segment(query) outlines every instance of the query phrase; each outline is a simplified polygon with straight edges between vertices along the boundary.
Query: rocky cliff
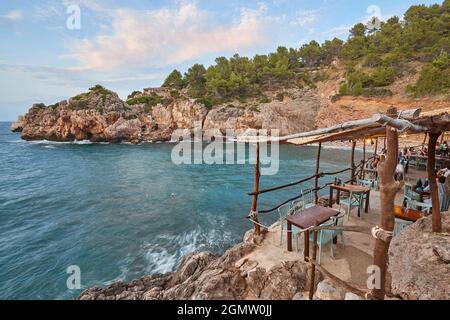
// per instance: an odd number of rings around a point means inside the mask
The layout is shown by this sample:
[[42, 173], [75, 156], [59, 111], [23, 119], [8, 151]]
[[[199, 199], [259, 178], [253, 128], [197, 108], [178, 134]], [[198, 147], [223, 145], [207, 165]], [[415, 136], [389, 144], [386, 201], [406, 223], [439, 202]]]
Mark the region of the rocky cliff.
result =
[[234, 130], [259, 129], [281, 129], [280, 134], [286, 134], [313, 129], [315, 121], [320, 105], [316, 90], [310, 89], [303, 90], [297, 89], [287, 90], [282, 98], [263, 103], [252, 101], [244, 103], [238, 101], [231, 103], [219, 105], [209, 109], [202, 104], [184, 95], [176, 98], [171, 97], [167, 90], [161, 88], [153, 90], [147, 89], [137, 97], [142, 98], [154, 97], [159, 101], [154, 107], [145, 103], [128, 104], [120, 99], [117, 94], [97, 85], [88, 92], [50, 106], [39, 104], [33, 105], [25, 115], [20, 117], [11, 127], [12, 132], [21, 132], [22, 138], [26, 140], [42, 140], [61, 141], [90, 140], [96, 142], [120, 142], [125, 141], [134, 143], [160, 141], [169, 141], [174, 130], [179, 129], [192, 129], [195, 124], [202, 124], [204, 130], [213, 129], [218, 129], [225, 134], [228, 129]]

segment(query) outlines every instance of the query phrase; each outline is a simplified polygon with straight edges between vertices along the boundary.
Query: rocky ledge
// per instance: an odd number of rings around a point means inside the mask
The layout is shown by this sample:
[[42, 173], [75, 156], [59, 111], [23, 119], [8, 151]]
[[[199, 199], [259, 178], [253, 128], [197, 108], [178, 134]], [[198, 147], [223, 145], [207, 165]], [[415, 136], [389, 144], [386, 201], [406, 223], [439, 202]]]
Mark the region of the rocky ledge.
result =
[[[220, 256], [208, 252], [192, 253], [185, 256], [177, 270], [173, 273], [149, 275], [128, 283], [117, 282], [103, 288], [96, 287], [85, 290], [77, 299], [82, 300], [228, 300], [240, 299], [291, 300], [307, 300], [310, 283], [310, 267], [303, 260], [291, 261], [282, 261], [268, 270], [245, 258], [250, 253], [264, 240], [264, 236], [255, 237], [251, 230], [244, 236], [244, 241], [233, 247]], [[390, 299], [442, 299], [446, 300], [450, 299], [450, 214], [443, 214], [443, 233], [435, 234], [431, 232], [431, 217], [425, 217], [402, 231], [392, 241], [389, 252], [389, 271], [392, 277]], [[316, 290], [313, 299], [318, 300], [361, 300], [366, 299], [349, 292], [324, 278], [317, 270], [315, 276]]]
[[[244, 241], [225, 252], [221, 257], [208, 252], [192, 253], [185, 256], [177, 270], [172, 273], [151, 275], [138, 279], [127, 284], [122, 282], [114, 283], [104, 288], [97, 287], [86, 290], [77, 298], [81, 300], [183, 300], [187, 299], [200, 300], [266, 299], [292, 299], [301, 295], [309, 288], [309, 277], [308, 266], [302, 261], [282, 262], [269, 270], [256, 267], [250, 262], [243, 258], [255, 248], [255, 240], [251, 231], [246, 236]], [[316, 281], [320, 281], [320, 275], [316, 272]]]
[[235, 102], [216, 106], [211, 109], [206, 108], [205, 105], [185, 95], [180, 95], [175, 98], [170, 95], [170, 91], [163, 88], [147, 89], [125, 102], [121, 100], [117, 94], [100, 86], [95, 86], [87, 92], [50, 106], [35, 104], [10, 127], [13, 132], [20, 132], [24, 140], [37, 140], [64, 141], [87, 140], [95, 142], [130, 142], [134, 143], [160, 141], [169, 141], [175, 129], [191, 129], [199, 123], [206, 129], [218, 129], [225, 134], [227, 129], [239, 130], [256, 129], [274, 129], [283, 128], [280, 134], [287, 134], [304, 130], [309, 130], [315, 128], [315, 119], [321, 104], [314, 89], [293, 89], [286, 92], [282, 99], [275, 99], [266, 103], [256, 101], [245, 103]]

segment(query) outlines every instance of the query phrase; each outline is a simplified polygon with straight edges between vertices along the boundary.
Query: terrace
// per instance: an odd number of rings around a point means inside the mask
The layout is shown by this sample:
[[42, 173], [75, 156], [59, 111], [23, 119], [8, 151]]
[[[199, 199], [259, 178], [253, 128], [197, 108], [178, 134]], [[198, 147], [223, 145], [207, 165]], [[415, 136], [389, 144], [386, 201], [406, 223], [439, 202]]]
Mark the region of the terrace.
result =
[[[254, 191], [248, 194], [253, 198], [249, 218], [254, 225], [254, 235], [262, 235], [259, 247], [243, 259], [253, 267], [257, 266], [269, 269], [281, 261], [289, 261], [303, 259], [312, 266], [312, 278], [317, 269], [329, 280], [345, 287], [352, 292], [370, 299], [384, 299], [389, 290], [389, 275], [387, 271], [387, 255], [391, 239], [400, 231], [422, 216], [432, 215], [433, 232], [441, 233], [441, 216], [442, 200], [439, 195], [435, 168], [443, 165], [442, 159], [436, 162], [435, 146], [441, 136], [450, 129], [449, 108], [423, 113], [419, 109], [400, 111], [393, 109], [386, 115], [375, 115], [368, 119], [352, 121], [329, 128], [277, 138], [240, 137], [240, 141], [256, 143], [256, 155]], [[309, 178], [281, 186], [260, 190], [259, 155], [259, 144], [264, 142], [285, 141], [292, 141], [293, 138], [298, 145], [318, 144], [318, 149], [315, 174]], [[396, 181], [394, 175], [398, 162], [399, 146], [399, 137], [405, 134], [425, 134], [424, 146], [428, 137], [428, 154], [425, 162], [416, 160], [407, 173]], [[320, 171], [320, 157], [322, 142], [353, 141], [349, 167], [334, 173], [324, 173]], [[310, 180], [314, 180], [314, 188], [301, 191], [297, 197], [285, 201], [269, 209], [258, 209], [258, 197], [263, 197], [264, 193], [280, 191], [287, 188], [298, 187]], [[410, 184], [419, 178], [428, 180], [430, 185], [428, 207], [423, 202], [417, 203], [413, 206], [408, 205], [410, 196], [404, 182]], [[381, 273], [381, 287], [367, 290], [368, 267], [373, 265], [378, 266]], [[332, 176], [348, 171], [351, 178], [343, 183], [337, 180], [333, 183], [320, 184], [320, 179], [326, 176]], [[259, 222], [262, 215], [275, 215], [280, 214], [280, 222], [267, 226]], [[363, 159], [359, 165], [355, 165], [355, 147], [358, 140], [363, 141]], [[366, 158], [366, 141], [375, 141], [374, 156]], [[381, 159], [375, 170], [366, 167], [376, 157]], [[319, 196], [319, 190], [331, 190], [328, 199]], [[383, 153], [378, 155], [378, 145], [380, 138], [384, 143]], [[331, 235], [331, 240], [321, 244], [324, 235]], [[333, 189], [346, 191], [340, 198]], [[309, 298], [313, 298], [314, 286], [310, 288]], [[334, 257], [329, 254], [332, 245]], [[353, 202], [357, 203], [354, 207], [348, 206]], [[342, 232], [345, 241], [340, 240]], [[293, 239], [291, 244], [289, 238]]]

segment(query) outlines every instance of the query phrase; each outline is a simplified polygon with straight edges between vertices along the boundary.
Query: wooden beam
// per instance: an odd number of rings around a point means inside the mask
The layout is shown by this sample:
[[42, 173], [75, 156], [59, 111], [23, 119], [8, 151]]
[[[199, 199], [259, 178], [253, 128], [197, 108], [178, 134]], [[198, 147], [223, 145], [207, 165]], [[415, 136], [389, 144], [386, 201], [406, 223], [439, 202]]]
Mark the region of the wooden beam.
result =
[[[401, 184], [394, 180], [394, 175], [398, 160], [398, 133], [395, 128], [388, 126], [386, 127], [387, 147], [386, 157], [383, 157], [378, 165], [379, 169], [380, 185], [380, 201], [381, 217], [380, 228], [388, 232], [392, 232], [393, 230], [395, 221], [394, 216], [394, 205], [396, 194], [401, 188]], [[383, 300], [385, 295], [385, 287], [388, 257], [388, 251], [390, 243], [390, 238], [386, 241], [377, 238], [375, 242], [374, 255], [374, 265], [378, 266], [380, 271], [380, 287], [372, 289], [370, 295], [370, 299], [376, 299]]]
[[354, 161], [355, 155], [356, 142], [354, 139], [352, 142], [351, 159], [351, 169], [352, 167], [351, 176], [351, 184], [355, 183], [354, 182], [355, 176], [355, 159]]
[[314, 187], [315, 191], [314, 192], [315, 200], [315, 204], [318, 204], [318, 194], [319, 180], [320, 166], [321, 148], [322, 143], [319, 143], [318, 148], [316, 160], [316, 164], [315, 179], [315, 183]]
[[[258, 190], [259, 191], [260, 169], [260, 147], [258, 142], [256, 145], [256, 158], [254, 168], [254, 190], [255, 194], [253, 195], [251, 209], [252, 212], [255, 213], [257, 212]], [[260, 235], [261, 229], [260, 231], [260, 226], [258, 223], [258, 219], [256, 215], [252, 217], [255, 222], [254, 225], [254, 229], [255, 235]]]
[[442, 227], [440, 209], [440, 204], [437, 183], [437, 177], [435, 167], [435, 156], [436, 144], [441, 134], [439, 133], [429, 133], [428, 150], [427, 166], [428, 178], [430, 189], [430, 194], [432, 202], [432, 231], [438, 233], [442, 232]]
[[367, 292], [361, 289], [355, 287], [351, 285], [332, 274], [327, 270], [320, 265], [315, 261], [308, 258], [307, 257], [307, 262], [315, 266], [318, 271], [326, 278], [338, 286], [341, 287], [345, 288], [345, 290], [353, 293], [364, 298], [365, 297]]

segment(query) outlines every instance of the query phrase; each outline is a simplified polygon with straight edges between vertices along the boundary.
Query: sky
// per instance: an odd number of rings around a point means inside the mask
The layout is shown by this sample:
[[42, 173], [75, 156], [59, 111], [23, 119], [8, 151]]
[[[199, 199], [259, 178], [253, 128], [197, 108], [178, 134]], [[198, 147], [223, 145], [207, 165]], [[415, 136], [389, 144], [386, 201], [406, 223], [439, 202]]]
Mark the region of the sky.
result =
[[336, 37], [346, 40], [350, 26], [360, 22], [365, 22], [375, 15], [383, 21], [394, 15], [401, 17], [410, 5], [441, 3], [441, 0], [368, 0], [262, 0], [258, 1], [224, 0], [1, 0], [0, 8], [0, 121], [11, 121], [24, 114], [33, 103], [52, 104], [85, 91], [96, 83], [117, 92], [124, 100], [132, 91], [161, 85], [168, 73], [175, 68], [183, 72], [195, 63], [202, 63], [206, 66], [213, 64], [216, 57], [223, 56], [228, 57], [236, 53], [246, 57], [275, 51], [278, 46], [297, 47], [312, 40], [320, 42]]

